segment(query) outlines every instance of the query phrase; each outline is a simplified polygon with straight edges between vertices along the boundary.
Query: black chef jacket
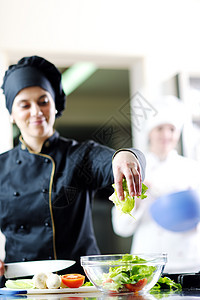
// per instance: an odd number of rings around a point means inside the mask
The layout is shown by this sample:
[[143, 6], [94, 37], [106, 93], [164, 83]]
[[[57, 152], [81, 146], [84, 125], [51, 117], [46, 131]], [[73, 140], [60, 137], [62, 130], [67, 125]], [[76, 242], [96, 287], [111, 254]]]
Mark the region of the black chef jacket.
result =
[[[25, 145], [21, 138], [20, 144], [11, 150], [0, 155], [0, 227], [6, 238], [6, 255], [5, 262], [25, 261], [49, 259], [68, 259], [77, 261], [76, 265], [68, 269], [68, 272], [83, 272], [80, 266], [80, 257], [86, 255], [98, 254], [99, 250], [95, 239], [92, 222], [91, 209], [91, 200], [95, 190], [113, 184], [112, 163], [112, 158], [114, 150], [91, 141], [82, 143], [69, 139], [62, 138], [56, 131], [44, 144], [41, 153], [37, 154], [30, 151]], [[137, 156], [143, 169], [144, 165], [143, 155], [137, 150], [133, 150]]]

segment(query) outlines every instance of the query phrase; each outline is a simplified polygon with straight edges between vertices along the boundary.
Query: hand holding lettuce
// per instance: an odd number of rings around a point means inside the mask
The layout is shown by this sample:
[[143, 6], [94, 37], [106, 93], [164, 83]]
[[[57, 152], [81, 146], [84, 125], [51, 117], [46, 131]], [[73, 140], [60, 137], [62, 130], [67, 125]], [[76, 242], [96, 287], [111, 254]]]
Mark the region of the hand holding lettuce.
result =
[[141, 184], [144, 174], [145, 162], [145, 158], [141, 152], [136, 150], [137, 149], [131, 150], [133, 149], [120, 149], [114, 153], [112, 160], [113, 177], [114, 177], [115, 188], [117, 192], [118, 196], [120, 200], [124, 200], [124, 193], [122, 185], [122, 182], [123, 178], [126, 178], [128, 186], [130, 196], [140, 195], [141, 193]]
[[[122, 184], [124, 192], [124, 200], [120, 200], [117, 194], [117, 192], [115, 188], [115, 184], [113, 184], [114, 192], [109, 198], [115, 205], [118, 210], [123, 214], [123, 213], [128, 214], [132, 217], [131, 212], [133, 209], [135, 205], [135, 197], [131, 197], [129, 193], [127, 183], [125, 178], [123, 178]], [[139, 196], [136, 197], [142, 199], [143, 199], [147, 197], [145, 194], [148, 188], [147, 186], [142, 183], [142, 188], [141, 195]]]

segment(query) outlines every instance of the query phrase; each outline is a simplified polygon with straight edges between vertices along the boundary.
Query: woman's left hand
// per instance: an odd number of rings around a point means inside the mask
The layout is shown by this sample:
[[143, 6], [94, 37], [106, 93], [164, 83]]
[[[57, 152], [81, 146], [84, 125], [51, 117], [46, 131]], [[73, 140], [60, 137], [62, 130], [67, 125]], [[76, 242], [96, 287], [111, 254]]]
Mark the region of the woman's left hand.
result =
[[142, 185], [141, 178], [141, 173], [140, 166], [138, 160], [134, 154], [130, 151], [126, 151], [120, 150], [114, 157], [112, 165], [113, 167], [113, 171], [115, 187], [117, 192], [117, 194], [120, 200], [124, 200], [124, 194], [123, 190], [122, 183], [123, 178], [125, 178], [127, 182], [129, 193], [132, 197], [141, 195], [141, 189]]
[[4, 263], [1, 259], [0, 262], [0, 276], [4, 276], [3, 275], [5, 271]]

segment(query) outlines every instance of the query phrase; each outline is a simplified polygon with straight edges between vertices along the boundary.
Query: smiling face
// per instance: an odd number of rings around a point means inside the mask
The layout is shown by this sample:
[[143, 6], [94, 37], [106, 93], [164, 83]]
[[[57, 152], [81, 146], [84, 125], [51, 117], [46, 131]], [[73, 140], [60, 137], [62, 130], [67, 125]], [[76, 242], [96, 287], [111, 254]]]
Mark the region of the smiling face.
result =
[[153, 128], [149, 135], [150, 146], [150, 150], [160, 157], [166, 157], [170, 151], [174, 149], [177, 145], [180, 135], [180, 131], [176, 129], [176, 127], [170, 124], [163, 124], [154, 128]]
[[11, 115], [14, 121], [20, 130], [24, 139], [28, 144], [28, 140], [33, 138], [37, 139], [44, 140], [51, 136], [53, 133], [53, 127], [55, 120], [56, 109], [55, 108], [55, 103], [50, 93], [43, 89], [39, 87], [33, 86], [35, 87], [30, 87], [22, 89], [17, 95], [14, 100], [12, 108], [12, 113]]

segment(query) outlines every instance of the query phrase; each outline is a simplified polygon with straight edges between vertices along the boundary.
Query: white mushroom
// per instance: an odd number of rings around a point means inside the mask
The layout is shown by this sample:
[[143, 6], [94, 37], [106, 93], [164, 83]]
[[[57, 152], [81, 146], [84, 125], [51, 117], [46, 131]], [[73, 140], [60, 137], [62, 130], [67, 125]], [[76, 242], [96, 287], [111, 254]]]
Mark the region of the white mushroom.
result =
[[47, 279], [47, 275], [45, 273], [41, 272], [36, 274], [33, 277], [33, 283], [35, 287], [39, 289], [43, 289], [47, 288], [46, 281]]
[[47, 278], [54, 273], [50, 272], [47, 272], [45, 273], [47, 276]]
[[61, 279], [59, 275], [55, 274], [51, 274], [47, 279], [46, 282], [47, 288], [52, 289], [56, 289], [60, 288], [61, 284]]

